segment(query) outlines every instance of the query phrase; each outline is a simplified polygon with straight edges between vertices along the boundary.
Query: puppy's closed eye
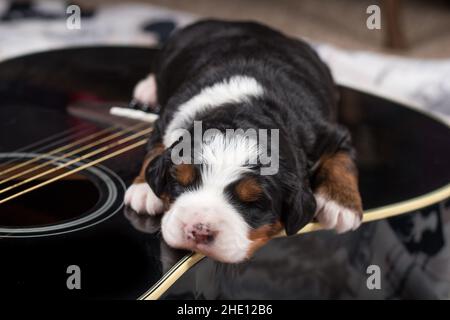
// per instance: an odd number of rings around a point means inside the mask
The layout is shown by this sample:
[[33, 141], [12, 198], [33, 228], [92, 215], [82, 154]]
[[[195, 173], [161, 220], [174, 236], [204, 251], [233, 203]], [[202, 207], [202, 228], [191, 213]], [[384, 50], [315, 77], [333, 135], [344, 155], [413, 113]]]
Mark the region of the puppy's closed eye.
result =
[[235, 190], [236, 194], [241, 201], [246, 202], [253, 202], [259, 200], [263, 193], [263, 190], [261, 186], [255, 178], [251, 177], [248, 177], [243, 179], [235, 186]]

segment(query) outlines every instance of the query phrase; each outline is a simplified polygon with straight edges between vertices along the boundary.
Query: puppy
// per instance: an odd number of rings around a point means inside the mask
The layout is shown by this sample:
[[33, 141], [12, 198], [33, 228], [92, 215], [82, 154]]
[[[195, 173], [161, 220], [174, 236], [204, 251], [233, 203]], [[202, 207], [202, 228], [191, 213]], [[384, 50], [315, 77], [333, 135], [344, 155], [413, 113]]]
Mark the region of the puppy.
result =
[[[152, 215], [164, 213], [161, 224], [163, 238], [170, 246], [197, 251], [223, 262], [236, 263], [250, 257], [254, 251], [284, 229], [288, 235], [294, 234], [314, 218], [326, 228], [343, 232], [357, 228], [362, 220], [362, 204], [358, 189], [357, 169], [354, 162], [354, 153], [348, 131], [335, 123], [336, 91], [329, 71], [309, 45], [299, 40], [289, 38], [276, 31], [257, 23], [245, 22], [228, 22], [209, 20], [196, 23], [176, 32], [164, 46], [155, 64], [155, 71], [137, 85], [134, 92], [134, 100], [142, 104], [160, 107], [160, 117], [148, 142], [148, 152], [140, 173], [126, 193], [125, 203], [138, 212]], [[271, 138], [246, 134], [250, 131], [257, 132], [266, 131]], [[187, 139], [197, 135], [200, 129], [201, 139]], [[235, 129], [234, 135], [227, 135], [229, 129]], [[270, 161], [261, 155], [271, 153]]]

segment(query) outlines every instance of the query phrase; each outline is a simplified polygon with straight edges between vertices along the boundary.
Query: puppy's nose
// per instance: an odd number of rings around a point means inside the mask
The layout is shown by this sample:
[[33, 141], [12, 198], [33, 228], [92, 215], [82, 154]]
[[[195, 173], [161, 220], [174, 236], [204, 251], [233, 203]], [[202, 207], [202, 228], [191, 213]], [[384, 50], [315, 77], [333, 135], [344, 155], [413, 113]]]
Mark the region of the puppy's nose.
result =
[[214, 240], [215, 234], [211, 229], [208, 224], [201, 223], [197, 223], [190, 226], [187, 226], [185, 230], [187, 238], [199, 244], [208, 244], [212, 242]]

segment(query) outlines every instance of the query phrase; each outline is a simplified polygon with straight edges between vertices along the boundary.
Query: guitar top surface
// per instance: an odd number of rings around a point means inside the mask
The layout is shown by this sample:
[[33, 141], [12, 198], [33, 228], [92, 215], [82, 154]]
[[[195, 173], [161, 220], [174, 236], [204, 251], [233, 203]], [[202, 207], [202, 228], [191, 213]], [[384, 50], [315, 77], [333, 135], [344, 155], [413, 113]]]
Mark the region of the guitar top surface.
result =
[[[423, 280], [427, 289], [420, 292], [425, 297], [438, 297], [441, 291], [428, 286], [426, 271], [419, 271], [424, 280], [410, 279], [403, 271], [408, 267], [419, 270], [416, 257], [433, 257], [443, 250], [450, 237], [444, 230], [450, 220], [449, 197], [435, 196], [436, 192], [448, 190], [450, 178], [450, 147], [448, 126], [434, 118], [393, 102], [349, 88], [339, 87], [341, 98], [339, 120], [350, 129], [357, 150], [361, 192], [365, 210], [370, 213], [384, 207], [399, 213], [414, 211], [394, 218], [366, 223], [357, 231], [343, 235], [322, 231], [275, 239], [259, 251], [252, 260], [239, 265], [227, 265], [204, 259], [187, 271], [170, 287], [165, 281], [190, 253], [169, 248], [161, 239], [158, 218], [138, 215], [122, 205], [124, 191], [138, 172], [145, 153], [145, 140], [151, 130], [150, 124], [109, 115], [108, 108], [129, 100], [135, 84], [150, 72], [156, 49], [125, 47], [92, 47], [59, 50], [28, 55], [0, 63], [0, 287], [3, 295], [11, 297], [66, 298], [96, 299], [101, 298], [137, 299], [145, 297], [159, 287], [164, 287], [158, 298], [195, 298], [204, 299], [231, 298], [269, 299], [368, 298], [401, 298], [408, 294], [407, 287]], [[386, 285], [379, 290], [369, 290], [366, 285], [367, 269], [371, 265], [390, 268], [395, 276], [383, 275]], [[71, 266], [77, 266], [81, 272], [81, 288], [68, 288]]]

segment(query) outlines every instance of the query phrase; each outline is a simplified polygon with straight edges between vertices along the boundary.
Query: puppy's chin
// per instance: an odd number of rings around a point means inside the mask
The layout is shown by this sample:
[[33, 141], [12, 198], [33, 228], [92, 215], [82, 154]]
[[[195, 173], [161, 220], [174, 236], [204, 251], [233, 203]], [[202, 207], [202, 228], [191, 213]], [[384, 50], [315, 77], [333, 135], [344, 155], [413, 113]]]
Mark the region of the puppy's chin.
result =
[[249, 227], [242, 217], [226, 200], [220, 193], [213, 193], [198, 191], [184, 193], [177, 199], [163, 217], [161, 227], [163, 237], [169, 246], [176, 248], [192, 250], [206, 255], [216, 260], [227, 263], [238, 263], [244, 261], [248, 257], [253, 241], [249, 239]]

